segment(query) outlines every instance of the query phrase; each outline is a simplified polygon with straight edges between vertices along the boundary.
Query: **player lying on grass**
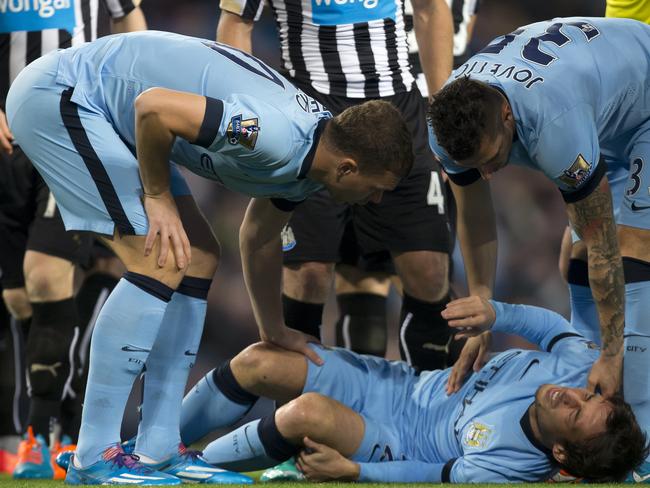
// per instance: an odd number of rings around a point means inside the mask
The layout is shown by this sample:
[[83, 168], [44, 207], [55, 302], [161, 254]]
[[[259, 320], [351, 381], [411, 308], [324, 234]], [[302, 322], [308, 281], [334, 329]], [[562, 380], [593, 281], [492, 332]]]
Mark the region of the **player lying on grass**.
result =
[[455, 368], [417, 373], [405, 364], [312, 344], [325, 361], [319, 368], [303, 355], [265, 343], [254, 344], [201, 379], [184, 399], [180, 434], [188, 445], [214, 429], [228, 427], [243, 417], [261, 395], [285, 404], [274, 413], [245, 425], [209, 444], [203, 453], [207, 460], [224, 468], [243, 471], [263, 469], [296, 455], [298, 468], [312, 481], [336, 479], [382, 482], [504, 482], [545, 480], [561, 467], [578, 476], [597, 481], [619, 480], [642, 462], [649, 448], [629, 406], [618, 395], [606, 400], [583, 389], [590, 367], [599, 354], [599, 348], [579, 335], [562, 316], [545, 309], [487, 301], [476, 296], [451, 302], [443, 316], [454, 326], [470, 325], [516, 334], [538, 345], [541, 351], [512, 350], [501, 353], [480, 367], [487, 355], [491, 334], [489, 330], [469, 339]]
[[[128, 268], [101, 310], [92, 336], [88, 378], [78, 444], [65, 481], [69, 484], [180, 484], [178, 477], [195, 481], [199, 470], [215, 482], [242, 480], [214, 470], [179, 446], [180, 407], [189, 371], [195, 361], [206, 313], [208, 292], [219, 261], [219, 245], [175, 163], [252, 198], [240, 229], [241, 264], [262, 339], [320, 360], [308, 345], [309, 337], [286, 326], [282, 316], [281, 285], [281, 232], [296, 204], [325, 187], [336, 201], [361, 204], [380, 201], [384, 192], [394, 189], [414, 164], [411, 137], [399, 112], [387, 102], [372, 101], [350, 108], [336, 117], [259, 60], [217, 43], [159, 31], [108, 37], [85, 45], [50, 53], [23, 70], [12, 85], [7, 98], [7, 117], [13, 134], [53, 193], [67, 230], [95, 231]], [[146, 362], [146, 378], [134, 458], [119, 448], [121, 419], [131, 388]]]

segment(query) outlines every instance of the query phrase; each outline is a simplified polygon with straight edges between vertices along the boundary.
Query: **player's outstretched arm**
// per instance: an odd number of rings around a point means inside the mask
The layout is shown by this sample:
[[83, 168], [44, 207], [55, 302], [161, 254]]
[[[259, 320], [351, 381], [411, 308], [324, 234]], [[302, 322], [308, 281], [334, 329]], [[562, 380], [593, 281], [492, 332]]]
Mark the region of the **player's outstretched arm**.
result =
[[252, 55], [252, 34], [254, 23], [252, 20], [245, 19], [234, 13], [222, 9], [221, 12], [217, 29], [217, 41], [239, 49]]
[[623, 342], [625, 298], [625, 288], [622, 261], [618, 245], [616, 227], [613, 212], [610, 187], [605, 176], [594, 191], [582, 200], [567, 204], [567, 210], [572, 227], [585, 244], [588, 252], [588, 271], [591, 290], [596, 303], [600, 320], [602, 344], [602, 351], [599, 359], [595, 362], [588, 379], [588, 388], [594, 391], [598, 386], [604, 396], [611, 396], [620, 390], [623, 359]]
[[457, 232], [465, 266], [470, 295], [476, 295], [491, 299], [496, 271], [497, 243], [496, 221], [491, 198], [489, 183], [484, 180], [479, 180], [469, 185], [463, 186], [451, 183], [452, 188], [457, 204]]
[[147, 23], [143, 12], [139, 6], [136, 6], [135, 8], [125, 15], [121, 17], [111, 19], [111, 33], [114, 34], [132, 32], [147, 30]]
[[302, 353], [316, 364], [322, 364], [321, 358], [308, 346], [308, 342], [318, 342], [317, 339], [287, 327], [284, 322], [281, 297], [282, 256], [281, 239], [281, 232], [291, 216], [291, 212], [280, 211], [269, 199], [253, 198], [248, 207], [239, 234], [243, 273], [254, 313], [260, 332], [261, 339], [275, 344], [284, 348]]
[[193, 142], [199, 137], [206, 109], [206, 98], [202, 96], [160, 88], [152, 88], [138, 95], [135, 101], [135, 129], [137, 154], [144, 195], [144, 205], [149, 222], [149, 229], [145, 242], [145, 256], [150, 253], [159, 235], [161, 240], [160, 252], [158, 262], [161, 267], [165, 264], [169, 250], [173, 252], [178, 267], [182, 269], [189, 265], [191, 257], [190, 244], [179, 216], [170, 188], [170, 169], [169, 164], [171, 148], [177, 136]]
[[419, 51], [420, 60], [426, 80], [429, 94], [437, 92], [444, 84], [451, 73], [453, 62], [453, 41], [454, 31], [453, 20], [450, 8], [445, 0], [412, 0], [414, 29]]

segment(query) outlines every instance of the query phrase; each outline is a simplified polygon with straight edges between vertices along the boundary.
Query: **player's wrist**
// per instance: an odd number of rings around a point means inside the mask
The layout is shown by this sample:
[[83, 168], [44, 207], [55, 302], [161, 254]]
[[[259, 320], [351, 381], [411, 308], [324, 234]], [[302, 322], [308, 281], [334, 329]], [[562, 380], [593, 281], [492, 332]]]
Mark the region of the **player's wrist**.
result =
[[156, 199], [166, 199], [173, 198], [169, 189], [153, 190], [143, 189], [143, 198]]

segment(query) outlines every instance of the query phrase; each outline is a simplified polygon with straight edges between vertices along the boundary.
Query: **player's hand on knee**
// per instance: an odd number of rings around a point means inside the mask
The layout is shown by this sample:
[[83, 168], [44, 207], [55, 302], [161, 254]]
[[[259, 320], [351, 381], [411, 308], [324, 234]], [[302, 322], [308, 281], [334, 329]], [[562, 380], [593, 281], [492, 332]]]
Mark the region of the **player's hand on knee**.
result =
[[492, 335], [490, 331], [485, 331], [479, 335], [469, 338], [465, 344], [460, 354], [458, 359], [454, 365], [447, 381], [446, 390], [447, 395], [451, 395], [460, 389], [470, 371], [478, 372], [483, 367], [487, 360], [490, 349]]
[[298, 468], [305, 476], [308, 480], [317, 482], [326, 481], [337, 479], [342, 480], [354, 480], [358, 479], [359, 473], [359, 468], [357, 464], [341, 455], [338, 451], [327, 446], [316, 442], [307, 437], [303, 439], [304, 448], [300, 452], [296, 460], [296, 464]]
[[313, 336], [285, 326], [283, 326], [279, 331], [269, 334], [262, 331], [260, 334], [262, 341], [270, 342], [285, 349], [297, 352], [303, 354], [316, 365], [320, 366], [325, 363], [315, 351], [309, 347], [309, 343], [315, 343], [320, 344], [320, 340]]
[[470, 296], [450, 301], [441, 314], [444, 319], [448, 321], [448, 325], [458, 329], [455, 337], [458, 339], [474, 336], [491, 327], [497, 317], [494, 308], [488, 300], [479, 296]]
[[156, 240], [160, 236], [160, 252], [157, 260], [158, 266], [162, 267], [165, 265], [170, 248], [174, 255], [177, 267], [184, 270], [191, 262], [191, 249], [189, 240], [185, 231], [174, 199], [170, 192], [166, 191], [160, 194], [152, 195], [144, 194], [144, 207], [148, 218], [149, 228], [145, 241], [144, 256], [150, 256]]
[[12, 154], [13, 150], [12, 142], [14, 138], [9, 128], [6, 117], [5, 113], [0, 109], [0, 150], [5, 152], [8, 155]]

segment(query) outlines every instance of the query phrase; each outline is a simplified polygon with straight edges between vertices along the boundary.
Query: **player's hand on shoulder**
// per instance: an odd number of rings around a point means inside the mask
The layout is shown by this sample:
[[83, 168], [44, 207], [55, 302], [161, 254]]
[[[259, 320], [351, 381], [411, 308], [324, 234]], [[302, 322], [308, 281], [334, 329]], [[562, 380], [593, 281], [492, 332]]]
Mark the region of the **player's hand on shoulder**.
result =
[[296, 464], [298, 468], [305, 476], [309, 481], [319, 482], [335, 480], [340, 480], [353, 481], [358, 479], [360, 470], [358, 464], [346, 458], [336, 450], [305, 437], [303, 440], [304, 447], [300, 452], [296, 460]]
[[477, 372], [483, 367], [487, 360], [490, 349], [492, 334], [489, 330], [477, 335], [469, 338], [465, 344], [460, 354], [458, 359], [454, 365], [448, 379], [446, 389], [446, 393], [450, 395], [458, 391], [463, 384], [465, 379], [471, 371]]
[[144, 255], [149, 256], [152, 251], [158, 236], [160, 237], [160, 250], [157, 262], [161, 268], [165, 265], [170, 250], [172, 251], [178, 268], [183, 269], [190, 265], [191, 257], [191, 249], [189, 240], [185, 231], [173, 196], [171, 192], [167, 191], [157, 195], [144, 194], [143, 203], [148, 218], [149, 228], [145, 241]]
[[448, 321], [448, 326], [457, 328], [456, 337], [461, 338], [476, 335], [492, 326], [496, 318], [496, 313], [491, 303], [485, 298], [476, 295], [472, 296], [461, 298], [449, 302], [441, 314], [444, 319]]
[[309, 347], [309, 343], [320, 343], [319, 339], [313, 336], [291, 328], [282, 325], [278, 330], [271, 333], [261, 331], [260, 336], [263, 341], [272, 343], [285, 349], [301, 353], [316, 365], [321, 366], [324, 362], [320, 356], [315, 351]]
[[12, 154], [13, 150], [12, 142], [14, 138], [9, 128], [5, 113], [0, 108], [0, 151], [4, 152], [8, 155]]

